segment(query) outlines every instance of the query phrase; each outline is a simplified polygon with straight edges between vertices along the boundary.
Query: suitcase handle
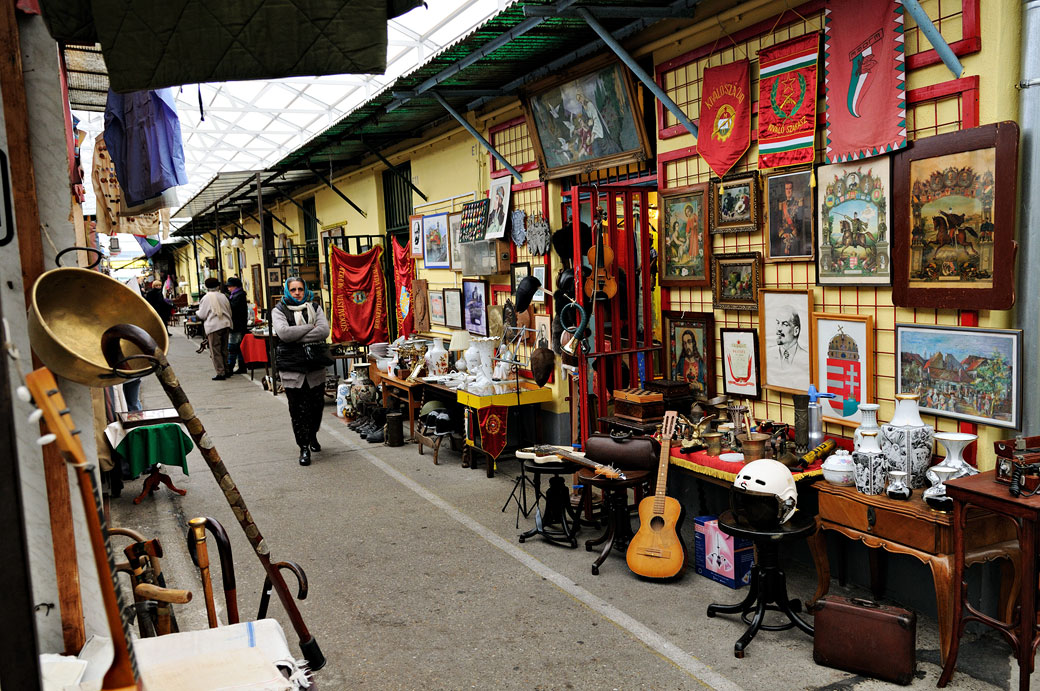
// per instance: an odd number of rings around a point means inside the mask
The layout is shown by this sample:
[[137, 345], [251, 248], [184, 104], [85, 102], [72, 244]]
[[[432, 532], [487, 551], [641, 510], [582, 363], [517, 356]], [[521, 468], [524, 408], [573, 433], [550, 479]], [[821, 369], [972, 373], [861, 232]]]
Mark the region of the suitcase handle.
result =
[[855, 604], [866, 608], [879, 609], [880, 607], [879, 603], [863, 598], [851, 598], [850, 601]]

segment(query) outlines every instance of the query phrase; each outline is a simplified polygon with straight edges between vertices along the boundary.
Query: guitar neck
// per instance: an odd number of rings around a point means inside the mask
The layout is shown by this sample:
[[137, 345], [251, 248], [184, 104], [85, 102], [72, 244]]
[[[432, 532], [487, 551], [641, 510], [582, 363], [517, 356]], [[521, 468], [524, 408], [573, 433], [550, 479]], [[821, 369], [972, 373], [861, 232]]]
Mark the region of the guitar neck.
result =
[[608, 470], [618, 475], [620, 479], [625, 479], [623, 474], [615, 470], [611, 467], [591, 461], [584, 457], [551, 447], [538, 447], [538, 451], [544, 451], [552, 455], [595, 470], [606, 471]]
[[667, 486], [667, 476], [670, 463], [670, 450], [671, 442], [669, 438], [662, 441], [662, 446], [657, 477], [654, 504], [654, 512], [659, 514], [664, 512]]

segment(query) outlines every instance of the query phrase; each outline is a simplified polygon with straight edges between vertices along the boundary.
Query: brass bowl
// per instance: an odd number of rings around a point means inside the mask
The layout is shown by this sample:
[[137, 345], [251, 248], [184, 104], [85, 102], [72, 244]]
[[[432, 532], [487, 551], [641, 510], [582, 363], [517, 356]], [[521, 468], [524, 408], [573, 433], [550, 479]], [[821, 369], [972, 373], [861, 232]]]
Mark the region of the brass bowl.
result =
[[[89, 270], [69, 267], [55, 269], [42, 274], [33, 286], [28, 321], [30, 343], [33, 350], [51, 371], [67, 379], [92, 387], [106, 387], [149, 373], [149, 366], [115, 370], [107, 364], [101, 348], [102, 334], [109, 328], [118, 324], [132, 324], [145, 330], [166, 354], [169, 344], [166, 327], [150, 305], [137, 293], [122, 283], [103, 274]], [[123, 342], [123, 355], [127, 356], [141, 353], [140, 349], [127, 342]], [[146, 364], [143, 360], [130, 360], [129, 365]]]

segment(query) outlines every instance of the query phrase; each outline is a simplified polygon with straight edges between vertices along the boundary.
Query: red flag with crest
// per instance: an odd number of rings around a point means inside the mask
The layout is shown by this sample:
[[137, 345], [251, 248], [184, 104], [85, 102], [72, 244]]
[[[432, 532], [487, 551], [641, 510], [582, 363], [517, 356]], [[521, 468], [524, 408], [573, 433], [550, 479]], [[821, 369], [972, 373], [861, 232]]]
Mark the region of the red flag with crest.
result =
[[759, 146], [758, 167], [761, 169], [812, 163], [815, 157], [816, 105], [819, 34], [814, 32], [760, 50], [758, 54], [760, 66], [758, 118]]
[[406, 236], [396, 236], [405, 242], [404, 246], [399, 245], [397, 240], [391, 241], [394, 254], [394, 274], [396, 294], [395, 299], [395, 308], [399, 335], [407, 336], [414, 332], [414, 316], [412, 312], [412, 289], [415, 272], [415, 261], [412, 257], [410, 244]]
[[348, 254], [336, 247], [331, 247], [330, 263], [331, 309], [329, 316], [333, 342], [358, 341], [361, 345], [388, 341], [385, 285], [381, 262], [383, 247], [378, 246], [359, 255]]
[[701, 106], [699, 120], [698, 153], [718, 177], [723, 177], [744, 154], [750, 145], [750, 63], [747, 59], [728, 64], [705, 69], [703, 73]]

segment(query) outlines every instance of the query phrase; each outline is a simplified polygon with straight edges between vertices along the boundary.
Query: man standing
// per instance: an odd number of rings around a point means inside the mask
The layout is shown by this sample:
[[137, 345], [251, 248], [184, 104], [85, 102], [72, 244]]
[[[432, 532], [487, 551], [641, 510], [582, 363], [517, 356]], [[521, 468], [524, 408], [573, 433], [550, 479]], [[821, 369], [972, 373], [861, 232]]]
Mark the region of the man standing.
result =
[[228, 374], [246, 374], [244, 357], [241, 352], [241, 343], [248, 328], [247, 299], [246, 294], [242, 287], [242, 281], [237, 277], [231, 277], [226, 281], [229, 288], [229, 299], [232, 321], [232, 326], [228, 341], [229, 359], [227, 370]]
[[197, 315], [203, 322], [210, 349], [212, 362], [217, 375], [211, 379], [218, 381], [227, 379], [230, 372], [228, 365], [228, 348], [229, 334], [232, 324], [231, 308], [228, 298], [219, 290], [220, 282], [216, 277], [210, 277], [205, 280], [204, 284], [207, 292], [200, 300]]

